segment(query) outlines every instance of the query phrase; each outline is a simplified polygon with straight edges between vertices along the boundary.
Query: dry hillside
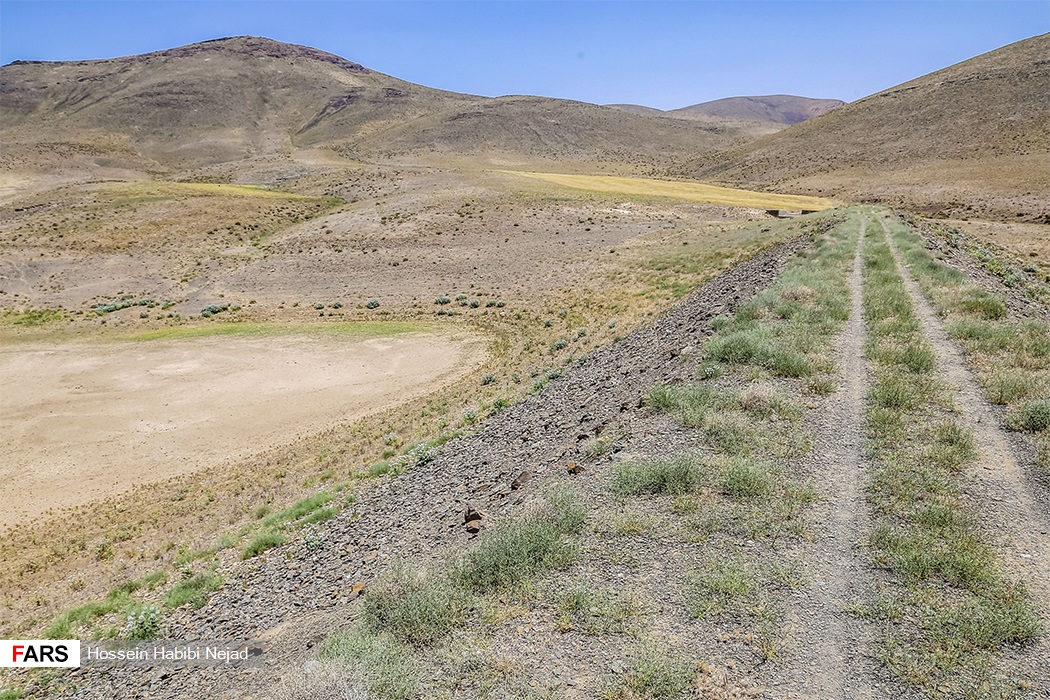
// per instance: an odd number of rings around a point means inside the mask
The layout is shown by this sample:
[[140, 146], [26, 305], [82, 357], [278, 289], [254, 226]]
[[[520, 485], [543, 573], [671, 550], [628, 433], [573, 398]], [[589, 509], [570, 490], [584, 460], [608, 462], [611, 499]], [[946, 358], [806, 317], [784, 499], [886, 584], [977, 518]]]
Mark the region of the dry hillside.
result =
[[493, 155], [528, 160], [596, 160], [668, 164], [685, 156], [711, 149], [724, 150], [750, 137], [740, 126], [717, 122], [692, 124], [631, 115], [590, 104], [536, 97], [487, 98], [441, 91], [403, 81], [318, 50], [255, 37], [235, 37], [124, 58], [68, 62], [14, 62], [0, 70], [0, 107], [3, 111], [4, 171], [34, 173], [79, 164], [85, 170], [104, 168], [183, 172], [206, 166], [248, 159], [288, 157], [301, 147], [332, 147], [348, 157], [369, 159], [422, 154]]
[[796, 124], [824, 114], [845, 104], [843, 101], [835, 99], [818, 99], [788, 95], [769, 95], [767, 96], [754, 96], [732, 97], [702, 103], [685, 107], [672, 111], [671, 115], [695, 115], [700, 114], [731, 119], [742, 119], [788, 125]]
[[1045, 203], [1050, 200], [1050, 121], [1047, 117], [1047, 96], [1050, 90], [1050, 34], [1044, 34], [998, 49], [868, 97], [768, 137], [739, 147], [727, 156], [700, 157], [687, 172], [693, 176], [738, 184], [893, 203], [936, 213], [950, 213], [962, 217], [988, 217], [1046, 221], [1050, 214]]

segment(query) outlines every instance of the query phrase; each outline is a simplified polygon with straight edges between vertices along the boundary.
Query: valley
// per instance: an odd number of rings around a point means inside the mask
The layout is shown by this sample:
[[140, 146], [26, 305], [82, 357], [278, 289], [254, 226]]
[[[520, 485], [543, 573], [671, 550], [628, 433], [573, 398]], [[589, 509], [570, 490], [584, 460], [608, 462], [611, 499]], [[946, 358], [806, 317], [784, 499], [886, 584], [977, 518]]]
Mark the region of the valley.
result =
[[2, 671], [0, 698], [304, 698], [1041, 698], [1050, 690], [1050, 509], [1050, 190], [1042, 86], [1049, 35], [1037, 36], [850, 104], [782, 95], [724, 100], [669, 111], [526, 96], [478, 97], [413, 84], [313, 48], [242, 36], [105, 61], [19, 62], [2, 67], [0, 174], [0, 511], [0, 629], [5, 637], [141, 642], [156, 639], [255, 639], [265, 647], [265, 663], [249, 671], [125, 666]]

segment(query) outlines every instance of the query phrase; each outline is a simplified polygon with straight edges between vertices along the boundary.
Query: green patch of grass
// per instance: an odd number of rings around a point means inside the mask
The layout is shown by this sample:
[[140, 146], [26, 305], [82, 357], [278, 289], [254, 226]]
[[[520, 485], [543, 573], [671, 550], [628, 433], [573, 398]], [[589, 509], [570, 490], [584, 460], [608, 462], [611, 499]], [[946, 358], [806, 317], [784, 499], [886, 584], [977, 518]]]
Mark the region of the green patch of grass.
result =
[[[333, 509], [324, 507], [334, 498], [334, 494], [325, 491], [321, 491], [313, 495], [300, 499], [284, 510], [265, 516], [262, 520], [261, 525], [264, 530], [275, 530], [293, 524], [301, 525], [328, 519], [335, 514]], [[325, 515], [320, 516], [320, 520], [308, 520], [315, 516], [320, 511], [325, 511]], [[329, 515], [327, 511], [333, 511]]]
[[924, 398], [920, 387], [906, 377], [890, 372], [886, 372], [877, 376], [869, 395], [872, 402], [876, 407], [894, 410], [900, 412], [914, 409], [921, 405]]
[[399, 565], [393, 567], [370, 587], [365, 598], [364, 623], [371, 631], [389, 633], [405, 644], [426, 645], [444, 637], [450, 630], [464, 623], [469, 607], [469, 594], [449, 577], [432, 575], [426, 571]]
[[165, 608], [173, 609], [188, 604], [195, 608], [199, 608], [203, 606], [207, 599], [208, 594], [220, 588], [223, 582], [222, 577], [213, 571], [199, 573], [177, 583], [167, 592], [164, 601]]
[[724, 405], [725, 398], [719, 394], [716, 387], [696, 384], [678, 385], [680, 386], [659, 385], [650, 390], [647, 400], [648, 405], [658, 410], [675, 413], [686, 426], [695, 427], [701, 425], [708, 412]]
[[722, 470], [720, 485], [723, 491], [731, 497], [741, 500], [753, 500], [765, 498], [771, 493], [774, 487], [774, 479], [772, 471], [769, 466], [745, 457], [737, 457], [727, 460]]
[[652, 532], [654, 525], [653, 519], [648, 516], [631, 512], [620, 512], [613, 514], [608, 525], [608, 531], [615, 535], [626, 536], [633, 536], [644, 535]]
[[43, 636], [47, 639], [67, 639], [76, 638], [75, 634], [79, 628], [89, 626], [102, 616], [129, 609], [135, 603], [126, 591], [112, 591], [103, 601], [93, 601], [71, 609], [60, 615], [44, 629]]
[[750, 416], [742, 412], [733, 410], [726, 410], [707, 415], [701, 427], [703, 436], [715, 449], [724, 454], [749, 454], [755, 451], [756, 447], [763, 445], [766, 441], [760, 431], [762, 427]]
[[755, 326], [750, 328], [735, 330], [723, 335], [716, 336], [706, 343], [705, 350], [708, 360], [730, 364], [752, 364], [762, 366], [781, 376], [790, 377], [804, 377], [812, 374], [814, 370], [808, 359], [801, 353], [789, 345], [775, 338], [774, 331], [766, 326]]
[[613, 468], [610, 489], [619, 496], [647, 494], [660, 495], [664, 494], [679, 495], [689, 492], [700, 482], [701, 470], [696, 459], [685, 457], [677, 458], [637, 461], [625, 461], [617, 463]]
[[985, 319], [995, 320], [1006, 316], [1006, 306], [999, 298], [982, 289], [969, 289], [958, 305], [961, 310]]
[[408, 648], [391, 635], [369, 633], [361, 628], [348, 633], [337, 633], [327, 638], [321, 645], [319, 656], [321, 660], [346, 666], [361, 676], [373, 697], [389, 700], [408, 700], [417, 697], [422, 675]]
[[718, 614], [743, 607], [755, 594], [761, 586], [754, 572], [747, 567], [742, 559], [735, 558], [726, 560], [712, 560], [707, 563], [704, 569], [692, 572], [685, 591], [685, 598], [691, 615], [698, 618], [704, 618], [711, 614]]
[[1028, 432], [1041, 432], [1050, 428], [1050, 399], [1039, 399], [1023, 403], [1011, 413], [1008, 419], [1008, 426], [1014, 430]]
[[1031, 371], [1014, 368], [1005, 368], [991, 371], [984, 379], [984, 388], [989, 399], [993, 404], [1002, 405], [1015, 404], [1033, 396], [1041, 389], [1039, 380]]
[[876, 552], [876, 561], [893, 570], [908, 580], [939, 580], [972, 590], [987, 586], [995, 580], [992, 552], [969, 528], [957, 527], [966, 520], [949, 519], [942, 523], [929, 519], [929, 510], [919, 511], [926, 516], [925, 524], [933, 523], [933, 527], [919, 528], [896, 526], [884, 523], [877, 526], [871, 537], [871, 543]]
[[311, 513], [301, 519], [300, 523], [304, 526], [324, 522], [333, 518], [338, 514], [338, 510], [334, 507], [323, 507], [315, 510]]
[[622, 677], [605, 690], [604, 697], [608, 700], [636, 700], [642, 698], [660, 700], [684, 697], [691, 688], [698, 673], [698, 669], [661, 645], [660, 647], [648, 646], [633, 654], [629, 667]]
[[242, 551], [241, 559], [248, 559], [256, 556], [268, 550], [281, 545], [285, 542], [285, 537], [281, 532], [270, 529], [265, 529], [256, 533]]
[[975, 459], [977, 455], [974, 435], [972, 430], [960, 426], [957, 422], [948, 420], [936, 425], [933, 432], [933, 441], [927, 446], [925, 455], [937, 467], [941, 469], [958, 470], [965, 464]]
[[0, 324], [8, 324], [19, 327], [34, 327], [46, 325], [50, 323], [66, 320], [67, 316], [62, 309], [48, 309], [30, 310], [18, 312], [9, 309], [4, 311], [0, 318]]
[[456, 563], [455, 577], [469, 589], [481, 592], [513, 587], [543, 571], [568, 565], [575, 557], [578, 549], [565, 537], [577, 530], [583, 522], [586, 512], [573, 502], [571, 495], [563, 490], [553, 490], [547, 494], [547, 502], [519, 520], [502, 523], [483, 537]]

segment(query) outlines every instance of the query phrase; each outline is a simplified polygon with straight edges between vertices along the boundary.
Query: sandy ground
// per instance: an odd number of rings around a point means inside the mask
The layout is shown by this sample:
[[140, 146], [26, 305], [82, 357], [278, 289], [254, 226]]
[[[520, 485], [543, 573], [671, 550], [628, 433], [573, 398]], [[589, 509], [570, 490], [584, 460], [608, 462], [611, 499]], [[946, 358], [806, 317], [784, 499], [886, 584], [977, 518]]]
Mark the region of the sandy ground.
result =
[[239, 458], [424, 394], [473, 370], [485, 355], [484, 342], [476, 337], [416, 333], [387, 338], [361, 340], [308, 335], [253, 338], [204, 338], [133, 343], [24, 345], [0, 347], [0, 516], [0, 528], [57, 508], [77, 505], [123, 492], [138, 484], [153, 482]]

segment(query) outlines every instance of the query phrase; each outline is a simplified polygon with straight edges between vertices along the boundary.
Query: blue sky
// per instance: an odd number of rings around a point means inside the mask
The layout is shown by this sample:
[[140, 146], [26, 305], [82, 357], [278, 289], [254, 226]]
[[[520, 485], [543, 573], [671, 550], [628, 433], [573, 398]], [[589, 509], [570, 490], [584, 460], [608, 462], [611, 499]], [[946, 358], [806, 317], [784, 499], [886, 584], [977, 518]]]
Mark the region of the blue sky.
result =
[[533, 94], [602, 103], [631, 102], [668, 109], [726, 96], [783, 93], [853, 100], [1017, 40], [1050, 31], [1050, 0], [951, 0], [898, 2], [877, 0], [730, 2], [717, 0], [618, 2], [596, 0], [443, 2], [272, 0], [214, 0], [208, 1], [126, 0], [120, 1], [0, 0], [0, 64], [16, 60], [68, 60], [110, 57], [152, 51], [223, 36], [251, 34], [317, 47], [397, 77], [435, 87], [484, 95]]

